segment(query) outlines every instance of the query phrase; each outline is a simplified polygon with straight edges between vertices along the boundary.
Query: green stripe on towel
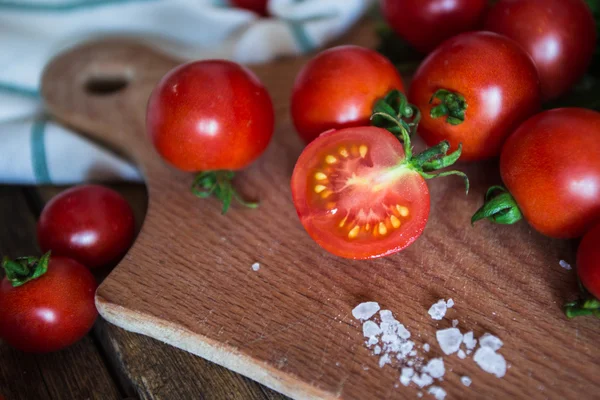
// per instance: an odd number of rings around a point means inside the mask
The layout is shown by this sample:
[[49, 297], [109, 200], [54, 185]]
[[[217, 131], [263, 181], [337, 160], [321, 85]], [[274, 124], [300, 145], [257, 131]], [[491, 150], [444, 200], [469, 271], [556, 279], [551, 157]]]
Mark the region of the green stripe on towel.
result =
[[36, 98], [40, 96], [38, 90], [31, 88], [26, 87], [5, 82], [0, 82], [0, 91], [4, 91], [9, 93], [14, 94], [22, 95], [30, 97], [36, 97]]
[[288, 21], [288, 24], [291, 30], [292, 34], [296, 40], [302, 52], [304, 53], [308, 52], [312, 50], [316, 47], [313, 42], [309, 37], [302, 22]]
[[76, 0], [62, 3], [58, 3], [30, 2], [25, 3], [20, 1], [10, 0], [0, 0], [0, 9], [6, 9], [18, 11], [23, 11], [38, 12], [42, 11], [47, 12], [61, 12], [78, 11], [76, 10], [111, 5], [116, 5], [137, 2], [142, 2], [159, 1], [157, 0]]
[[31, 150], [32, 166], [35, 178], [38, 183], [51, 183], [51, 181], [48, 169], [45, 144], [45, 129], [47, 120], [44, 118], [35, 121], [32, 126], [31, 133], [31, 140], [30, 144]]

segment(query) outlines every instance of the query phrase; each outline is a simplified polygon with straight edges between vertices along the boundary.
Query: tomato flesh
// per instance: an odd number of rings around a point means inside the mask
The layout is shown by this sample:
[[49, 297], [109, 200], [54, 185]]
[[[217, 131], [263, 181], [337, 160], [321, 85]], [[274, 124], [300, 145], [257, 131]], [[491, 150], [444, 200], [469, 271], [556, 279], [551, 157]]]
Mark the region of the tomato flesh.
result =
[[429, 212], [429, 192], [425, 181], [420, 174], [405, 167], [399, 167], [404, 159], [404, 150], [398, 139], [386, 130], [373, 127], [357, 127], [326, 132], [306, 147], [295, 167], [291, 182], [294, 201], [300, 220], [311, 237], [322, 247], [331, 253], [345, 258], [358, 259], [376, 258], [400, 251], [416, 240], [422, 233], [427, 221]]
[[558, 238], [573, 238], [582, 236], [600, 216], [600, 135], [600, 113], [585, 109], [575, 108], [566, 108], [547, 111], [534, 116], [521, 125], [509, 138], [503, 148], [500, 160], [500, 169], [503, 182], [516, 201], [524, 216], [535, 229], [547, 236]]
[[585, 234], [579, 246], [577, 253], [577, 272], [582, 284], [592, 295], [598, 299], [600, 299], [600, 224], [597, 224]]

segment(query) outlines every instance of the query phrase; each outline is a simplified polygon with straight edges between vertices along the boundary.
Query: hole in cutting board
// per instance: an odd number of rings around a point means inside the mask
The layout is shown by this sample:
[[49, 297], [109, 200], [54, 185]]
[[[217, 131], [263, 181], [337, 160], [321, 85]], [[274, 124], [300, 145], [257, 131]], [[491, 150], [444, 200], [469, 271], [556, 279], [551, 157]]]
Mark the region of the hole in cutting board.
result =
[[101, 96], [105, 95], [109, 95], [120, 91], [126, 88], [129, 83], [128, 77], [119, 75], [99, 75], [97, 76], [91, 76], [85, 83], [85, 88], [88, 93]]

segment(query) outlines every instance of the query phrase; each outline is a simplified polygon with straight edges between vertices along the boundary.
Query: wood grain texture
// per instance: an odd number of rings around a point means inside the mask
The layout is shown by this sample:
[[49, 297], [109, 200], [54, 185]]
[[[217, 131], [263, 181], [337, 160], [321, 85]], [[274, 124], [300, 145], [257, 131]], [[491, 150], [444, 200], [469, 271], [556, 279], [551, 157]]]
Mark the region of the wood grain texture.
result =
[[[52, 399], [87, 399], [108, 400], [121, 398], [117, 387], [111, 379], [107, 368], [104, 364], [91, 338], [87, 335], [83, 340], [68, 348], [59, 352], [42, 355], [25, 354], [0, 341], [0, 395], [9, 400]], [[35, 244], [35, 217], [28, 205], [23, 190], [15, 187], [0, 187], [0, 219], [4, 228], [0, 232], [0, 254], [14, 257], [40, 253]]]
[[[225, 368], [183, 351], [150, 338], [126, 331], [101, 319], [96, 325], [92, 334], [100, 345], [115, 375], [128, 395], [141, 399], [167, 400], [174, 399], [247, 400], [284, 400], [283, 396]], [[147, 196], [144, 186], [120, 185], [110, 185], [125, 197], [134, 210], [138, 231], [146, 213]], [[36, 190], [41, 203], [45, 203], [65, 188], [57, 187], [43, 187]], [[108, 271], [99, 271], [102, 275]]]
[[[132, 42], [95, 42], [64, 54], [51, 63], [43, 77], [43, 94], [52, 113], [62, 120], [121, 150], [140, 165], [146, 176], [149, 194], [148, 214], [135, 245], [97, 292], [97, 305], [106, 319], [121, 327], [153, 337], [199, 355], [295, 398], [328, 398], [365, 399], [414, 398], [417, 388], [395, 388], [399, 373], [391, 367], [380, 369], [363, 344], [361, 325], [351, 317], [351, 309], [364, 300], [378, 301], [412, 332], [417, 345], [432, 343], [431, 358], [441, 353], [435, 341], [435, 329], [450, 326], [450, 319], [459, 319], [461, 329], [497, 334], [505, 343], [502, 353], [511, 366], [505, 378], [499, 379], [482, 371], [471, 359], [445, 358], [447, 372], [443, 385], [450, 398], [518, 398], [539, 399], [588, 398], [600, 394], [600, 351], [596, 346], [600, 325], [594, 319], [565, 320], [560, 305], [575, 294], [575, 276], [557, 265], [561, 258], [573, 263], [573, 244], [541, 237], [524, 224], [505, 227], [482, 223], [472, 229], [468, 219], [479, 205], [486, 186], [499, 180], [494, 163], [460, 165], [472, 179], [472, 193], [466, 198], [460, 180], [447, 179], [430, 182], [432, 210], [424, 235], [413, 245], [398, 255], [373, 261], [348, 261], [325, 253], [305, 233], [296, 216], [289, 189], [291, 171], [302, 147], [288, 116], [289, 96], [295, 74], [308, 58], [289, 59], [254, 68], [272, 94], [276, 106], [277, 126], [274, 139], [264, 156], [237, 180], [243, 193], [262, 199], [258, 211], [235, 208], [222, 217], [217, 201], [199, 201], [188, 192], [192, 176], [171, 169], [156, 155], [144, 133], [144, 106], [154, 84], [175, 62]], [[111, 69], [128, 73], [129, 85], [123, 90], [106, 96], [94, 96], [83, 89], [91, 74]], [[426, 311], [438, 298], [451, 298], [457, 303], [445, 321], [434, 322]], [[372, 25], [364, 24], [353, 31], [345, 41], [373, 45]], [[475, 383], [468, 389], [459, 382], [460, 375], [469, 375]], [[262, 265], [257, 273], [250, 268], [255, 261]]]

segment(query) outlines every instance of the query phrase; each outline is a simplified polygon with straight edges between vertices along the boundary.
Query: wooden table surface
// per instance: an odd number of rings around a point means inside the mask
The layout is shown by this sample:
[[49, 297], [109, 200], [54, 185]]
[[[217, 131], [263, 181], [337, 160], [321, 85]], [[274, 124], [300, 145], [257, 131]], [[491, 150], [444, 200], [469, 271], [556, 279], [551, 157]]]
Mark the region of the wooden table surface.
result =
[[[128, 332], [107, 323], [99, 318], [91, 332], [79, 343], [60, 352], [44, 355], [30, 355], [17, 351], [0, 341], [0, 399], [11, 400], [78, 400], [91, 399], [106, 400], [132, 398], [147, 399], [209, 399], [246, 400], [261, 399], [280, 400], [286, 397], [231, 371], [193, 355], [147, 337]], [[63, 189], [54, 187], [28, 188], [12, 186], [0, 186], [0, 255], [15, 257], [25, 255], [39, 255], [40, 251], [36, 243], [35, 228], [37, 217], [46, 201]], [[146, 206], [146, 193], [143, 185], [121, 185], [113, 187], [126, 197], [135, 211], [138, 228], [143, 220]]]

